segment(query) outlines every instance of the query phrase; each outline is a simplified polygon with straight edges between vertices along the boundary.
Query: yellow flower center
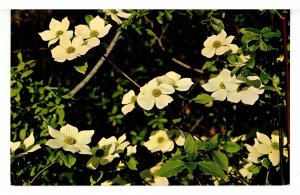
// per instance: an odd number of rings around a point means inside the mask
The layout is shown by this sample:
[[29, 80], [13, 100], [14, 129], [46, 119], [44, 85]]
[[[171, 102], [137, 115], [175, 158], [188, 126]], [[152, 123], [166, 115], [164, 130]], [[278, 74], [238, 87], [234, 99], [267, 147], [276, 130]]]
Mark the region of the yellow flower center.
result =
[[56, 36], [57, 38], [64, 33], [63, 32], [62, 30], [58, 30], [56, 33]]
[[94, 30], [93, 29], [90, 33], [90, 37], [98, 37], [99, 33], [98, 31]]
[[275, 142], [274, 141], [271, 145], [272, 148], [276, 150], [279, 150], [279, 143]]
[[135, 103], [135, 102], [137, 98], [136, 96], [132, 96], [131, 99], [131, 103]]
[[220, 88], [223, 89], [225, 89], [225, 86], [223, 82], [220, 83]]
[[69, 136], [67, 136], [66, 138], [65, 136], [64, 142], [69, 145], [73, 145], [77, 142], [76, 141], [73, 137]]
[[159, 97], [162, 93], [161, 90], [157, 89], [153, 89], [152, 91], [152, 95], [155, 97]]
[[158, 144], [162, 143], [165, 139], [164, 137], [158, 137], [157, 142]]
[[222, 46], [222, 43], [219, 41], [214, 41], [212, 45], [214, 48], [218, 48]]
[[75, 52], [75, 48], [71, 46], [66, 49], [66, 53], [70, 54]]

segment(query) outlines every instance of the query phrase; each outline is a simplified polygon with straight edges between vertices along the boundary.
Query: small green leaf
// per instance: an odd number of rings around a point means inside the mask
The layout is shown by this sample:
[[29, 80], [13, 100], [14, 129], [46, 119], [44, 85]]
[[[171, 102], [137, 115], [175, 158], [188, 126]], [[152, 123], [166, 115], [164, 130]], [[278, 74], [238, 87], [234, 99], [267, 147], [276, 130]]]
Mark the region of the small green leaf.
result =
[[92, 19], [93, 21], [94, 17], [91, 15], [86, 15], [85, 18], [86, 23], [89, 24]]
[[271, 78], [269, 74], [267, 73], [262, 73], [260, 77], [261, 81], [265, 84], [267, 84]]
[[69, 168], [70, 168], [74, 165], [76, 161], [76, 157], [72, 156], [74, 155], [68, 154], [64, 154], [62, 158], [64, 164]]
[[193, 174], [193, 170], [197, 167], [198, 163], [196, 162], [186, 162], [185, 164], [185, 168], [187, 168], [190, 173]]
[[185, 152], [187, 153], [187, 156], [190, 161], [193, 161], [197, 156], [197, 145], [195, 141], [191, 135], [189, 133], [186, 137], [186, 139], [184, 145]]
[[165, 12], [165, 16], [168, 21], [171, 21], [172, 19], [172, 14], [170, 14], [174, 11], [172, 10], [166, 10]]
[[163, 17], [165, 13], [161, 11], [159, 11], [159, 15], [156, 17], [156, 21], [157, 20], [159, 24], [163, 24], [163, 20], [162, 17]]
[[209, 96], [211, 95], [205, 94], [201, 94], [197, 96], [192, 100], [195, 102], [199, 104], [206, 104], [212, 101], [213, 101], [213, 97]]
[[179, 123], [180, 121], [181, 123], [181, 118], [176, 118], [178, 119], [174, 119], [171, 121], [175, 124]]
[[235, 153], [239, 151], [240, 150], [241, 150], [240, 144], [239, 146], [237, 143], [233, 142], [226, 142], [223, 146], [224, 150], [229, 153]]
[[257, 166], [253, 164], [253, 165], [247, 168], [250, 172], [254, 174], [258, 174], [260, 171], [261, 167], [259, 166]]
[[252, 68], [250, 69], [254, 68], [255, 64], [255, 58], [253, 57], [245, 63], [247, 67]]
[[58, 108], [56, 111], [56, 112], [58, 115], [59, 119], [58, 124], [61, 124], [62, 125], [64, 120], [65, 114], [64, 110], [62, 108]]
[[24, 68], [26, 64], [24, 62], [20, 62], [18, 66], [17, 65], [17, 70], [18, 72], [24, 69]]
[[145, 29], [148, 35], [153, 36], [151, 37], [156, 37], [156, 34], [150, 29]]
[[202, 70], [203, 70], [211, 66], [216, 62], [214, 61], [206, 61], [202, 68]]
[[271, 162], [270, 162], [269, 158], [264, 158], [262, 161], [262, 166], [268, 169], [270, 165]]
[[29, 70], [25, 71], [25, 72], [21, 74], [21, 79], [27, 77], [34, 72], [32, 71], [34, 70]]
[[222, 179], [224, 179], [226, 176], [224, 172], [220, 167], [220, 166], [215, 163], [211, 161], [200, 161], [199, 163], [198, 161], [199, 167], [199, 169], [205, 173], [209, 175], [210, 175], [221, 178]]
[[211, 25], [214, 30], [218, 33], [220, 33], [222, 29], [226, 28], [225, 27], [222, 21], [219, 19], [212, 17], [211, 18]]
[[138, 163], [137, 162], [134, 157], [131, 157], [128, 162], [126, 162], [127, 165], [129, 169], [133, 170], [137, 170], [137, 167], [136, 167]]
[[209, 148], [212, 149], [216, 148], [216, 147], [218, 143], [218, 138], [219, 134], [217, 134], [213, 136], [209, 141]]
[[249, 80], [249, 78], [246, 82], [247, 85], [252, 86], [256, 88], [260, 88], [261, 84], [261, 81], [259, 79], [255, 80]]
[[206, 142], [202, 140], [196, 140], [197, 148], [198, 150], [202, 150], [205, 151], [209, 150], [209, 146], [208, 142]]
[[261, 51], [266, 51], [264, 52], [268, 51], [268, 47], [265, 42], [261, 40], [259, 44], [259, 47]]
[[228, 62], [231, 64], [235, 64], [237, 60], [236, 55], [232, 54], [229, 54], [227, 57]]
[[88, 63], [86, 61], [85, 64], [81, 66], [74, 66], [74, 67], [76, 71], [82, 74], [85, 74], [88, 67]]
[[168, 160], [170, 161], [166, 161], [166, 163], [162, 165], [162, 166], [156, 173], [156, 175], [163, 177], [171, 177], [176, 175], [182, 171], [185, 167], [185, 163], [183, 161], [177, 160]]
[[246, 33], [248, 34], [244, 34], [241, 39], [241, 42], [244, 44], [248, 44], [250, 42], [254, 40], [259, 40], [259, 35], [250, 33]]
[[90, 181], [91, 185], [93, 185], [99, 182], [103, 176], [104, 174], [104, 172], [102, 171], [98, 172], [93, 172], [92, 176], [91, 174], [90, 177]]
[[228, 160], [227, 156], [223, 153], [219, 151], [213, 151], [212, 155], [213, 161], [217, 163], [223, 170], [227, 171], [228, 169]]
[[240, 31], [243, 35], [244, 34], [250, 33], [258, 35], [260, 34], [260, 30], [255, 28], [247, 27], [249, 28], [244, 28], [240, 29]]
[[23, 62], [22, 53], [20, 52], [18, 52], [17, 57], [19, 61], [19, 63]]
[[259, 44], [257, 43], [258, 44], [254, 44], [248, 47], [249, 51], [253, 52], [257, 50], [259, 48]]
[[278, 30], [275, 31], [277, 32], [269, 32], [263, 33], [263, 37], [266, 39], [269, 39], [275, 37], [281, 37], [281, 32]]

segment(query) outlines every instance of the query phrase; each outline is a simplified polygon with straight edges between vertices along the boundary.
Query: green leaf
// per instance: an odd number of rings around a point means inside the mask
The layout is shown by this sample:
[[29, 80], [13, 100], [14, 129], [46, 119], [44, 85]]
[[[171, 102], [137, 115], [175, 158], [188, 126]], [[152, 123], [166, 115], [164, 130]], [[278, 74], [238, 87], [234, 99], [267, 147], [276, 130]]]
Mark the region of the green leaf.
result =
[[213, 151], [212, 155], [213, 161], [217, 163], [223, 170], [227, 171], [228, 169], [228, 160], [227, 156], [223, 153], [219, 151]]
[[199, 104], [206, 104], [212, 101], [213, 101], [213, 97], [209, 96], [211, 95], [205, 94], [201, 94], [197, 96], [192, 100], [195, 102]]
[[102, 171], [98, 172], [93, 172], [92, 176], [91, 174], [90, 177], [90, 181], [91, 185], [93, 185], [99, 182], [103, 176], [104, 174], [104, 172]]
[[268, 47], [265, 42], [261, 40], [259, 44], [259, 47], [261, 51], [266, 51], [264, 52], [268, 51]]
[[202, 68], [202, 70], [203, 70], [211, 66], [216, 62], [214, 61], [206, 61]]
[[156, 21], [157, 20], [159, 24], [163, 24], [163, 20], [162, 17], [163, 17], [165, 13], [161, 11], [159, 11], [159, 15], [156, 17]]
[[241, 39], [242, 44], [246, 44], [254, 40], [259, 40], [259, 35], [248, 33], [246, 34], [244, 34]]
[[261, 34], [260, 33], [260, 30], [255, 28], [247, 27], [249, 28], [244, 28], [240, 29], [240, 31], [242, 34], [246, 34], [249, 33], [247, 34], [251, 33], [257, 35]]
[[219, 19], [212, 17], [211, 18], [211, 25], [214, 30], [218, 33], [220, 33], [222, 29], [226, 28], [225, 27], [222, 21]]
[[212, 149], [216, 148], [216, 147], [218, 143], [218, 138], [219, 134], [214, 135], [211, 139], [210, 138], [208, 145], [209, 143], [209, 148]]
[[22, 55], [22, 53], [20, 52], [18, 52], [17, 57], [19, 61], [19, 63], [23, 62]]
[[86, 23], [89, 24], [92, 19], [93, 21], [94, 17], [91, 15], [86, 15], [85, 18]]
[[249, 78], [246, 82], [247, 85], [252, 86], [256, 88], [260, 88], [261, 84], [261, 81], [259, 79], [255, 80], [249, 80]]
[[62, 125], [64, 120], [65, 114], [64, 110], [62, 108], [58, 108], [56, 111], [56, 113], [57, 113], [59, 118], [58, 123], [59, 124], [61, 124]]
[[270, 162], [269, 158], [264, 158], [262, 161], [262, 166], [268, 169], [270, 165], [271, 162]]
[[171, 121], [175, 124], [179, 123], [180, 121], [181, 123], [181, 118], [176, 118], [178, 119], [174, 119]]
[[252, 68], [250, 69], [254, 68], [255, 64], [255, 58], [253, 57], [245, 63], [247, 67]]
[[65, 165], [69, 168], [70, 168], [75, 164], [76, 160], [76, 159], [73, 155], [69, 154], [65, 154], [62, 156], [62, 160]]
[[281, 32], [278, 30], [275, 31], [277, 32], [269, 32], [263, 33], [263, 37], [266, 39], [269, 39], [275, 37], [281, 37]]
[[165, 12], [165, 16], [168, 21], [171, 21], [172, 19], [172, 14], [170, 14], [174, 11], [172, 10], [166, 10]]
[[86, 61], [85, 64], [81, 66], [74, 66], [74, 67], [76, 71], [82, 74], [85, 74], [88, 67], [88, 63]]
[[29, 70], [25, 71], [25, 72], [21, 74], [21, 79], [27, 77], [34, 72], [32, 71], [34, 70]]
[[18, 66], [17, 65], [17, 70], [18, 72], [24, 69], [26, 64], [24, 62], [20, 62]]
[[151, 37], [156, 37], [156, 34], [150, 29], [145, 29], [148, 35], [153, 36]]
[[261, 167], [259, 166], [257, 166], [253, 164], [253, 165], [247, 168], [250, 172], [254, 174], [258, 174], [260, 171]]
[[242, 149], [237, 143], [233, 142], [226, 142], [223, 146], [224, 150], [229, 153], [235, 153]]
[[265, 84], [267, 84], [271, 78], [269, 74], [267, 73], [262, 73], [260, 77], [261, 81]]
[[228, 62], [231, 64], [235, 64], [235, 63], [237, 60], [236, 55], [232, 54], [229, 54], [227, 58]]
[[199, 150], [208, 151], [209, 150], [209, 146], [208, 142], [206, 142], [202, 140], [196, 140], [197, 148]]
[[253, 52], [257, 50], [259, 48], [259, 44], [257, 43], [258, 44], [253, 44], [253, 45], [248, 47], [249, 51]]
[[197, 145], [195, 141], [191, 135], [189, 133], [186, 137], [186, 139], [184, 144], [184, 148], [187, 154], [187, 156], [190, 161], [193, 161], [197, 156]]
[[238, 66], [237, 66], [232, 70], [230, 75], [232, 76], [236, 74], [241, 67], [240, 65]]
[[138, 163], [137, 162], [135, 158], [133, 157], [132, 156], [129, 160], [129, 161], [126, 162], [126, 163], [129, 168], [129, 169], [133, 170], [137, 170], [137, 167], [136, 167]]
[[215, 163], [211, 161], [200, 161], [199, 163], [198, 161], [199, 168], [200, 170], [209, 175], [210, 175], [221, 178], [222, 179], [224, 179], [226, 176], [224, 172], [220, 167], [220, 166]]
[[185, 167], [185, 163], [183, 161], [177, 160], [168, 160], [170, 161], [166, 161], [166, 163], [162, 165], [162, 166], [156, 173], [156, 175], [163, 177], [171, 177], [176, 175], [182, 171]]
[[187, 168], [190, 173], [193, 174], [193, 169], [194, 171], [197, 166], [199, 164], [196, 162], [186, 162], [185, 164], [185, 168]]

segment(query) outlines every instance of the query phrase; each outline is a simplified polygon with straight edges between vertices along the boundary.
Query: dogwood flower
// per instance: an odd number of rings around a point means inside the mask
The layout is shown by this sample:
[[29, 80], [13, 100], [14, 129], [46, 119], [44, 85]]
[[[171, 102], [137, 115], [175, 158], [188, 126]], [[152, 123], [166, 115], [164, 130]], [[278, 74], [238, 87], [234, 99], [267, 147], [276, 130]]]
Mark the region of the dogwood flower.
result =
[[51, 20], [49, 26], [49, 30], [46, 30], [40, 33], [38, 33], [41, 37], [43, 41], [49, 41], [48, 46], [48, 47], [58, 41], [61, 35], [69, 38], [70, 40], [73, 36], [73, 31], [69, 30], [68, 32], [68, 30], [70, 23], [67, 17], [66, 17], [60, 22], [53, 18]]
[[133, 146], [129, 146], [127, 147], [127, 151], [126, 156], [130, 156], [136, 153], [137, 151], [137, 145]]
[[122, 22], [119, 17], [126, 19], [130, 17], [133, 14], [126, 13], [119, 9], [114, 10], [106, 9], [108, 10], [104, 10], [105, 14], [112, 17], [110, 18], [115, 21], [118, 25], [122, 24]]
[[63, 62], [67, 60], [72, 60], [80, 56], [85, 54], [89, 49], [89, 47], [85, 45], [83, 45], [84, 41], [83, 41], [82, 37], [76, 37], [71, 41], [68, 37], [62, 36], [61, 35], [59, 45], [55, 47], [55, 48], [51, 50], [52, 56], [56, 62]]
[[210, 79], [209, 79], [208, 83], [203, 84], [202, 86], [205, 90], [209, 92], [213, 92], [211, 95], [215, 100], [224, 101], [226, 98], [229, 92], [232, 91], [236, 90], [238, 88], [238, 84], [236, 83], [235, 82], [236, 78], [235, 74], [232, 78], [231, 76], [231, 72], [227, 69], [223, 69], [217, 77]]
[[139, 93], [137, 98], [137, 102], [139, 106], [146, 110], [150, 110], [154, 107], [154, 103], [158, 109], [162, 109], [167, 106], [167, 105], [173, 101], [173, 98], [168, 94], [172, 94], [176, 91], [175, 90], [172, 86], [168, 84], [162, 83], [161, 84], [157, 83], [156, 79], [152, 79], [152, 80], [142, 87], [140, 89], [141, 92]]
[[162, 151], [164, 153], [170, 151], [172, 151], [174, 147], [174, 142], [170, 139], [169, 138], [166, 130], [156, 130], [158, 131], [153, 131], [150, 136], [148, 141], [146, 142], [144, 142], [144, 146], [153, 153], [158, 151]]
[[238, 49], [238, 46], [234, 44], [231, 44], [234, 38], [234, 36], [227, 36], [226, 32], [222, 29], [220, 33], [217, 35], [213, 35], [207, 38], [205, 42], [204, 43], [204, 47], [201, 52], [202, 55], [208, 58], [212, 58], [215, 55], [222, 55], [226, 52], [231, 50], [233, 52], [231, 53], [236, 53]]
[[174, 88], [175, 89], [179, 91], [185, 91], [189, 90], [189, 89], [193, 84], [191, 78], [181, 78], [181, 75], [180, 75], [175, 72], [171, 71], [162, 76], [157, 77], [156, 79], [158, 83], [165, 83], [173, 86]]
[[250, 168], [253, 164], [254, 163], [251, 162], [247, 163], [247, 164], [242, 167], [244, 168], [239, 169], [239, 171], [243, 177], [247, 177], [247, 179], [251, 179], [253, 175], [254, 174], [250, 171], [249, 170], [249, 166]]
[[[256, 149], [260, 153], [268, 156], [273, 166], [277, 166], [280, 162], [279, 143], [279, 132], [278, 130], [274, 130], [271, 135], [271, 139], [266, 135], [262, 133], [258, 132], [256, 133], [259, 144], [257, 144]], [[286, 148], [284, 148], [283, 151], [283, 155], [286, 157], [288, 157], [288, 152]], [[287, 139], [285, 135], [283, 141], [283, 145], [284, 147], [287, 143]]]
[[[33, 132], [31, 132], [31, 133], [25, 140], [24, 138], [23, 144], [23, 148], [24, 152], [16, 155], [18, 156], [22, 156], [35, 151], [41, 148], [40, 145], [41, 144], [34, 144], [35, 140]], [[21, 142], [19, 141], [15, 142], [10, 142], [10, 145], [11, 153], [13, 153], [21, 146]]]
[[257, 147], [259, 144], [258, 140], [257, 139], [256, 137], [254, 140], [254, 145], [252, 146], [248, 144], [245, 144], [246, 147], [249, 152], [247, 160], [254, 163], [259, 163], [258, 158], [264, 155], [257, 149]]
[[82, 154], [92, 154], [88, 145], [91, 141], [91, 137], [93, 136], [94, 132], [94, 130], [84, 130], [79, 132], [77, 128], [71, 125], [68, 124], [60, 128], [60, 131], [56, 130], [50, 126], [48, 124], [48, 128], [49, 134], [55, 139], [51, 139], [46, 142], [46, 145], [54, 149], [62, 148], [66, 151], [69, 151], [73, 153], [79, 152], [77, 153]]
[[135, 108], [135, 104], [137, 96], [136, 96], [134, 91], [132, 90], [131, 90], [125, 94], [122, 99], [122, 104], [124, 105], [126, 105], [121, 108], [123, 114], [125, 115], [130, 112]]
[[169, 182], [167, 178], [165, 177], [161, 177], [156, 175], [157, 169], [158, 171], [161, 167], [163, 163], [161, 162], [160, 162], [153, 167], [149, 169], [143, 170], [140, 174], [141, 178], [143, 178], [149, 185], [154, 186], [165, 186], [169, 185]]
[[105, 25], [105, 21], [101, 18], [98, 16], [97, 16], [90, 21], [89, 26], [85, 25], [77, 25], [75, 28], [75, 34], [76, 36], [80, 36], [84, 39], [88, 39], [86, 41], [89, 48], [91, 48], [99, 45], [100, 44], [100, 40], [98, 40], [108, 34], [109, 31], [112, 26], [113, 25], [109, 24]]
[[119, 157], [119, 154], [115, 153], [116, 147], [116, 143], [114, 139], [110, 138], [106, 139], [107, 138], [103, 138], [98, 142], [98, 146], [91, 148], [92, 156], [89, 161], [88, 161], [86, 166], [91, 169], [95, 170], [100, 165], [105, 165], [113, 161], [114, 159]]
[[245, 65], [245, 63], [249, 61], [251, 59], [250, 55], [248, 55], [240, 54], [237, 60], [237, 62], [235, 62], [236, 67], [237, 66], [241, 66], [241, 67]]
[[[263, 90], [264, 85], [261, 83], [260, 87], [258, 88], [251, 86], [243, 87], [242, 89], [234, 91], [230, 91], [227, 96], [228, 101], [230, 101], [236, 103], [240, 101], [243, 101], [241, 102], [248, 105], [252, 105], [259, 99], [259, 95], [264, 93], [264, 88]], [[247, 79], [250, 80], [254, 81], [255, 80], [260, 80], [258, 76], [248, 76]], [[244, 83], [244, 82], [236, 80], [241, 84]]]

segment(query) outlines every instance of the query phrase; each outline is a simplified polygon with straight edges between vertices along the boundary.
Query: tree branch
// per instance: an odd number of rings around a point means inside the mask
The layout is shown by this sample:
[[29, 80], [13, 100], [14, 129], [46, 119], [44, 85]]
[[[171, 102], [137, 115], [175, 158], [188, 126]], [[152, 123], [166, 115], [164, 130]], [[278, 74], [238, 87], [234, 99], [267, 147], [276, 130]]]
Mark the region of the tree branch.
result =
[[[85, 78], [69, 92], [68, 95], [72, 97], [88, 83], [90, 79], [94, 76], [100, 67], [101, 67], [105, 60], [105, 57], [102, 56], [93, 68]], [[121, 33], [121, 31], [118, 31], [115, 35], [106, 51], [105, 55], [108, 56], [114, 47], [117, 41], [119, 36]]]

